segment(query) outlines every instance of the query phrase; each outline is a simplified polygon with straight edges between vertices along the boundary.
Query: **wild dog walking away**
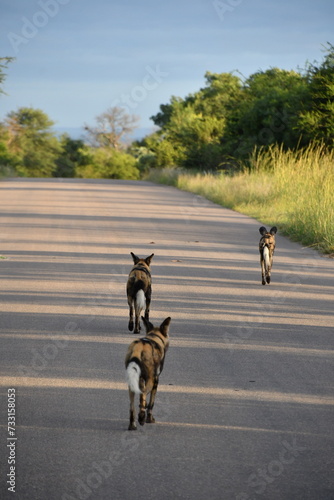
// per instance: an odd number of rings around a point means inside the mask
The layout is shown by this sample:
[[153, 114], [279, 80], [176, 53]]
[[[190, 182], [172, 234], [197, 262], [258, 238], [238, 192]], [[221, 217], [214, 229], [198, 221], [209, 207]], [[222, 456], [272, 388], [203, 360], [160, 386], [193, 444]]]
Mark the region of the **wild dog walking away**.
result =
[[277, 232], [277, 227], [275, 226], [271, 228], [269, 233], [266, 228], [262, 226], [259, 231], [262, 236], [259, 243], [260, 260], [262, 276], [262, 285], [270, 284], [271, 278], [271, 270], [273, 263], [273, 258], [275, 247], [275, 235]]
[[[155, 423], [152, 413], [160, 375], [163, 369], [166, 354], [169, 344], [169, 326], [171, 321], [170, 317], [166, 318], [160, 326], [155, 328], [149, 321], [142, 317], [147, 332], [146, 337], [133, 341], [130, 345], [126, 354], [125, 363], [128, 386], [129, 386], [130, 410], [130, 421], [128, 430], [136, 430], [135, 398], [135, 394], [140, 394], [140, 400], [138, 421], [141, 426], [145, 423]], [[148, 406], [146, 403], [146, 397], [150, 392], [150, 400]]]
[[[149, 321], [149, 313], [151, 298], [151, 281], [150, 264], [154, 254], [152, 254], [146, 258], [140, 258], [131, 252], [134, 263], [134, 265], [129, 275], [127, 283], [127, 296], [129, 308], [129, 320], [128, 327], [131, 332], [134, 328], [134, 333], [140, 333], [140, 316], [143, 309], [145, 308], [145, 319]], [[133, 317], [135, 311], [135, 322], [134, 324]]]

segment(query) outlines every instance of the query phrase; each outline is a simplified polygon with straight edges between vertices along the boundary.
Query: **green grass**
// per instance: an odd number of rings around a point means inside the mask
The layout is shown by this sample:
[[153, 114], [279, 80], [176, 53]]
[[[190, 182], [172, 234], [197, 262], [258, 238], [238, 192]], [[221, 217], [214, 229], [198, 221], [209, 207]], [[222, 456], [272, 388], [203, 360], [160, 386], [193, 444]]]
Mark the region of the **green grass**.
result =
[[282, 233], [307, 246], [313, 246], [326, 253], [334, 253], [334, 152], [326, 152], [322, 146], [311, 146], [305, 150], [297, 151], [285, 151], [277, 145], [266, 150], [262, 149], [256, 150], [242, 171], [233, 175], [222, 173], [188, 173], [174, 168], [150, 173], [149, 179], [153, 181], [173, 185], [183, 190], [199, 194], [219, 204], [255, 218], [268, 225], [277, 225]]

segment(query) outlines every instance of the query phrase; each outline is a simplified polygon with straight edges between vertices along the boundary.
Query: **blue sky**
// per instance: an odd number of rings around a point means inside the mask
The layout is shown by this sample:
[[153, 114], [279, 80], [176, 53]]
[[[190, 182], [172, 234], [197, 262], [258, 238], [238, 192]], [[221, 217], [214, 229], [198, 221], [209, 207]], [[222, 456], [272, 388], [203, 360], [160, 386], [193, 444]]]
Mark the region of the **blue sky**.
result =
[[140, 128], [154, 127], [150, 117], [158, 112], [160, 104], [168, 103], [172, 95], [183, 97], [204, 87], [204, 72], [227, 72], [238, 70], [246, 77], [255, 72], [276, 66], [288, 70], [303, 67], [306, 61], [322, 61], [324, 44], [333, 41], [334, 1], [329, 0], [170, 0], [163, 2], [143, 0], [0, 0], [0, 56], [16, 56], [16, 61], [10, 64], [4, 89], [9, 95], [0, 97], [0, 121], [9, 112], [25, 105], [41, 109], [62, 129], [81, 128], [85, 123], [93, 125], [96, 117], [112, 105], [123, 105], [127, 111], [140, 117]]

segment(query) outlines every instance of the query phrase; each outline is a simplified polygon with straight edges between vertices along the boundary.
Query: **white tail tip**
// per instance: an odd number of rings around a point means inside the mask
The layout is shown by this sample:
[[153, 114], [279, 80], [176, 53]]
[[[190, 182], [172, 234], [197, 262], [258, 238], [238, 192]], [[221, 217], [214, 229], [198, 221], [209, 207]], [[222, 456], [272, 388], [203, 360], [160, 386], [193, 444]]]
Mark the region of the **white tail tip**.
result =
[[263, 256], [265, 264], [267, 271], [269, 268], [270, 263], [269, 254], [269, 250], [267, 246], [265, 246], [263, 250]]
[[135, 393], [137, 394], [141, 394], [141, 391], [139, 387], [139, 380], [141, 372], [140, 368], [136, 362], [132, 361], [133, 362], [130, 362], [126, 370], [126, 376], [128, 385], [130, 390]]
[[135, 300], [135, 308], [138, 315], [139, 315], [141, 311], [145, 308], [146, 304], [146, 300], [145, 295], [143, 290], [142, 289], [137, 292]]

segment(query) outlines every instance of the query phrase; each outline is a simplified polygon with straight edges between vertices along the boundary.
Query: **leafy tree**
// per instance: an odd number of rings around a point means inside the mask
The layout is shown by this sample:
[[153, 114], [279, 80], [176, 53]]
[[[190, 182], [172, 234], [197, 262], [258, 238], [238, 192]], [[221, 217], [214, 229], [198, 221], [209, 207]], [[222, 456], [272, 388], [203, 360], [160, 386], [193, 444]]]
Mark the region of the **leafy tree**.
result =
[[157, 166], [169, 166], [176, 163], [187, 168], [213, 169], [219, 167], [223, 160], [224, 143], [227, 124], [234, 114], [238, 104], [243, 98], [241, 81], [238, 77], [229, 73], [218, 74], [207, 72], [205, 75], [206, 85], [196, 93], [188, 95], [185, 99], [172, 97], [170, 104], [160, 106], [160, 112], [151, 118], [155, 124], [161, 127], [160, 139], [152, 148], [157, 157]]
[[207, 116], [215, 117], [218, 119], [222, 119], [226, 122], [235, 111], [244, 98], [242, 86], [242, 83], [239, 77], [230, 73], [216, 73], [206, 72], [205, 77], [206, 85], [196, 93], [187, 97], [185, 101], [194, 105], [194, 109], [197, 113], [201, 113]]
[[189, 168], [215, 168], [221, 159], [220, 138], [224, 131], [225, 119], [219, 119], [214, 116], [201, 113], [196, 113], [192, 107], [188, 106], [181, 111], [180, 110], [173, 115], [167, 128], [170, 141], [175, 144], [178, 144], [178, 150], [182, 166]]
[[54, 124], [42, 110], [30, 108], [21, 108], [16, 112], [12, 112], [7, 115], [5, 122], [9, 136], [8, 144], [9, 150], [20, 157], [21, 161], [17, 168], [19, 174], [24, 176], [35, 177], [50, 177], [56, 168], [56, 160], [61, 150], [59, 143], [50, 128]]
[[230, 121], [227, 126], [227, 141], [230, 154], [240, 157], [247, 156], [255, 146], [268, 146], [275, 143], [283, 144], [287, 147], [295, 147], [298, 143], [300, 136], [297, 126], [299, 112], [303, 103], [303, 98], [306, 94], [307, 84], [303, 76], [293, 71], [287, 71], [275, 68], [265, 71], [261, 71], [252, 75], [245, 81], [244, 88], [245, 97], [238, 109], [234, 121]]
[[15, 59], [11, 57], [0, 57], [0, 94], [5, 94], [5, 93], [2, 87], [4, 81], [6, 77], [6, 75], [3, 71], [7, 69], [7, 65]]
[[9, 151], [7, 146], [5, 142], [4, 141], [0, 141], [0, 176], [3, 175], [12, 175], [17, 172], [16, 171], [17, 168], [20, 164], [20, 159], [17, 155], [13, 154]]
[[56, 160], [56, 168], [52, 175], [55, 177], [61, 177], [70, 178], [75, 177], [76, 171], [81, 167], [87, 166], [89, 161], [87, 153], [89, 149], [82, 140], [75, 140], [71, 138], [66, 134], [63, 134], [60, 139], [61, 152]]
[[310, 64], [307, 70], [306, 76], [308, 83], [308, 96], [306, 107], [300, 114], [298, 125], [307, 142], [314, 141], [322, 142], [331, 147], [334, 147], [334, 45], [328, 44], [326, 49], [327, 53], [321, 65]]
[[164, 104], [160, 105], [160, 112], [153, 116], [151, 118], [155, 125], [163, 129], [168, 125], [174, 112], [174, 108], [181, 107], [184, 105], [184, 100], [179, 97], [172, 96], [169, 104]]
[[242, 86], [240, 78], [230, 73], [224, 73], [220, 74], [208, 72], [205, 75], [206, 85], [196, 93], [188, 95], [185, 99], [173, 96], [169, 104], [161, 105], [159, 113], [151, 118], [155, 124], [164, 130], [168, 125], [177, 112], [188, 107], [192, 108], [194, 113], [203, 116], [212, 116], [218, 119], [226, 120], [227, 116], [235, 111], [237, 103], [243, 99]]
[[[145, 149], [145, 150], [149, 156], [149, 166], [144, 162], [146, 161], [139, 158], [139, 164], [143, 166], [143, 164], [150, 168], [159, 168], [170, 167], [176, 165], [180, 165], [183, 159], [182, 152], [179, 146], [173, 143], [166, 133], [161, 131], [157, 131], [146, 137], [141, 141], [136, 141], [133, 145]], [[135, 153], [134, 157], [138, 157]]]
[[128, 152], [130, 154], [137, 160], [137, 166], [141, 174], [147, 173], [150, 168], [156, 167], [156, 154], [147, 147], [143, 145], [139, 145], [141, 141], [135, 141], [129, 149]]
[[136, 116], [127, 114], [123, 108], [115, 106], [108, 109], [107, 111], [96, 117], [97, 126], [91, 127], [85, 124], [84, 130], [88, 133], [88, 137], [92, 145], [98, 147], [110, 147], [120, 151], [124, 146], [123, 140], [134, 131], [137, 126], [139, 118]]

